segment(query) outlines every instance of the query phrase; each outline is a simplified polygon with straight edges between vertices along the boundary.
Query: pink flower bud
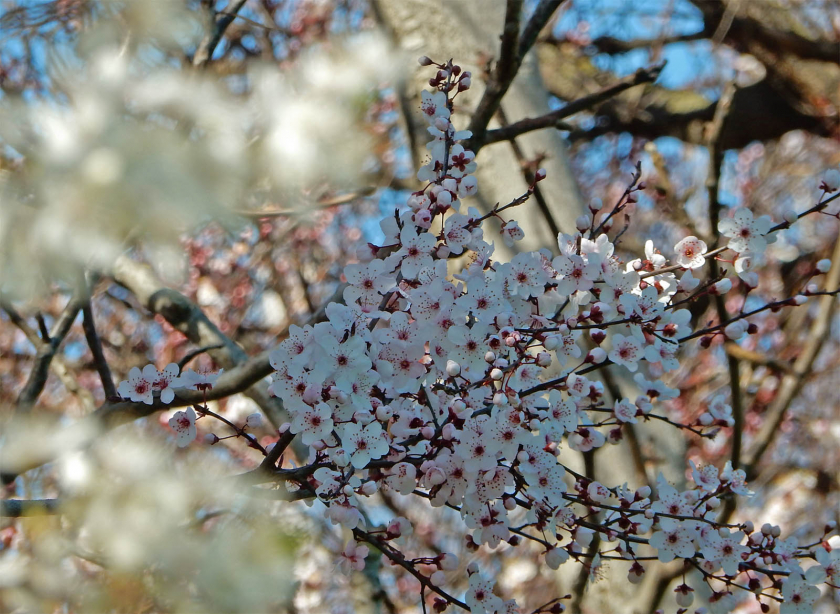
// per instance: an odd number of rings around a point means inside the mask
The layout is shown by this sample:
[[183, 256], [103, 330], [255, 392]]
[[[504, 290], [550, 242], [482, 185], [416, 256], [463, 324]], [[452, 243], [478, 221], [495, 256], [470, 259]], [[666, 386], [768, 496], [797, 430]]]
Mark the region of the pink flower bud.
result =
[[421, 434], [425, 439], [430, 440], [434, 437], [435, 433], [435, 428], [432, 426], [426, 426], [421, 429]]

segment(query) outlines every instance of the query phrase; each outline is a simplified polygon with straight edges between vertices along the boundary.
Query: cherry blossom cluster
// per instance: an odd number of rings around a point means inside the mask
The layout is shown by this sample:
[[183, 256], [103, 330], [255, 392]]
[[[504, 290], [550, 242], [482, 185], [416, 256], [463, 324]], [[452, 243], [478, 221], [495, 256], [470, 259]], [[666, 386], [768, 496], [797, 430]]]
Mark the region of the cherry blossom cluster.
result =
[[[338, 556], [342, 569], [361, 569], [372, 545], [415, 576], [436, 598], [436, 611], [455, 605], [477, 612], [517, 612], [516, 604], [497, 597], [490, 582], [471, 563], [465, 603], [445, 591], [445, 573], [458, 566], [454, 554], [409, 560], [393, 541], [412, 532], [410, 521], [397, 517], [384, 529], [368, 529], [362, 503], [380, 489], [427, 499], [431, 506], [458, 509], [465, 528], [467, 549], [532, 542], [553, 569], [574, 558], [594, 574], [605, 559], [626, 560], [629, 581], [638, 583], [651, 559], [665, 563], [680, 559], [710, 587], [712, 611], [730, 611], [736, 588], [752, 594], [765, 612], [772, 601], [783, 602], [782, 612], [808, 612], [819, 595], [818, 582], [838, 587], [839, 556], [824, 542], [801, 548], [775, 527], [716, 523], [716, 513], [725, 498], [750, 495], [742, 468], [691, 465], [694, 487], [681, 492], [660, 476], [655, 488], [600, 484], [564, 465], [563, 446], [584, 453], [622, 440], [628, 425], [658, 420], [705, 437], [734, 424], [726, 396], [714, 394], [694, 423], [682, 424], [669, 417], [666, 402], [680, 395], [659, 378], [679, 368], [679, 346], [694, 339], [707, 348], [717, 336], [735, 339], [757, 331], [747, 318], [758, 311], [800, 305], [818, 290], [809, 283], [796, 295], [693, 331], [688, 304], [702, 295], [726, 295], [737, 276], [749, 292], [759, 284], [755, 270], [776, 232], [792, 225], [796, 216], [777, 225], [740, 207], [717, 228], [728, 244], [712, 250], [699, 237], [685, 237], [673, 247], [670, 261], [648, 240], [644, 257], [624, 263], [616, 254], [613, 221], [644, 187], [640, 170], [612, 210], [594, 202], [571, 234], [559, 234], [557, 248], [517, 254], [508, 262], [493, 261], [494, 245], [481, 223], [493, 217], [501, 223], [501, 239], [509, 246], [524, 237], [521, 228], [501, 214], [527, 200], [545, 173], [540, 170], [526, 193], [484, 215], [461, 202], [477, 192], [475, 154], [463, 145], [472, 135], [452, 125], [453, 101], [470, 87], [470, 72], [423, 57], [420, 64], [437, 68], [420, 106], [429, 131], [428, 160], [416, 176], [425, 185], [380, 224], [385, 242], [361, 250], [359, 263], [346, 266], [344, 302], [327, 305], [325, 322], [291, 329], [269, 358], [275, 372], [270, 389], [285, 405], [291, 420], [280, 428], [281, 438], [297, 437], [310, 453], [305, 467], [276, 471], [298, 497], [318, 500], [332, 522], [354, 533]], [[200, 389], [173, 364], [160, 371], [152, 366], [132, 370], [119, 394], [151, 404], [155, 390], [165, 404], [179, 385]], [[610, 401], [597, 371], [611, 365], [631, 373], [639, 393]], [[195, 413], [191, 408], [170, 420], [181, 446], [195, 439]], [[677, 603], [688, 609], [695, 589], [685, 582], [677, 588]], [[694, 277], [714, 257], [720, 274]], [[821, 260], [811, 276], [827, 272], [831, 262]], [[565, 606], [557, 599], [543, 611], [562, 612]], [[804, 570], [798, 562], [809, 557], [818, 563]], [[600, 534], [601, 548], [591, 551], [595, 535]]]

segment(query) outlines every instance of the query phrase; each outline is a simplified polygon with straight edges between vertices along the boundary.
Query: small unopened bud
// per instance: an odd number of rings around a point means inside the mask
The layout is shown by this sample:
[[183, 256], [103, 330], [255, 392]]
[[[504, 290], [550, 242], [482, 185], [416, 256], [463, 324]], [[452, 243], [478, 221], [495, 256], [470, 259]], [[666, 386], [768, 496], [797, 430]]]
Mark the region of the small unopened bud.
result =
[[713, 339], [711, 336], [705, 336], [701, 338], [699, 343], [701, 348], [706, 349], [710, 347]]
[[423, 56], [418, 59], [419, 66], [428, 66], [433, 64], [433, 61], [427, 56]]
[[778, 538], [781, 534], [781, 528], [778, 526], [773, 526], [772, 529], [771, 533], [774, 538]]
[[548, 335], [543, 342], [544, 347], [548, 350], [554, 350], [560, 345], [561, 341], [559, 335]]
[[207, 433], [204, 437], [204, 443], [208, 444], [209, 445], [214, 445], [220, 441], [220, 440], [215, 434], [211, 433]]
[[390, 419], [393, 415], [393, 410], [390, 405], [384, 404], [376, 409], [376, 418], [381, 421], [385, 421]]
[[607, 355], [606, 351], [603, 348], [598, 347], [591, 349], [587, 356], [585, 362], [595, 364], [600, 364], [606, 359]]
[[830, 259], [822, 259], [816, 263], [816, 270], [820, 273], [827, 273], [830, 269], [832, 263]]
[[539, 352], [536, 359], [536, 364], [541, 367], [547, 367], [551, 365], [552, 359], [550, 354], [546, 352]]
[[761, 533], [767, 536], [771, 535], [772, 533], [773, 526], [772, 525], [768, 523], [764, 523], [761, 528]]
[[600, 211], [603, 207], [603, 201], [599, 198], [593, 198], [589, 203], [588, 207], [593, 213]]
[[369, 496], [373, 495], [378, 489], [378, 484], [373, 479], [362, 484], [361, 489], [360, 489], [363, 494]]
[[456, 555], [448, 553], [444, 553], [440, 556], [439, 563], [442, 570], [451, 571], [457, 569], [459, 562], [458, 558]]
[[246, 418], [245, 425], [249, 428], [253, 429], [258, 428], [262, 425], [262, 418], [261, 414], [257, 413], [252, 413]]
[[794, 224], [798, 219], [798, 215], [794, 210], [789, 210], [784, 213], [783, 218], [788, 224]]
[[555, 570], [559, 568], [563, 563], [569, 559], [569, 555], [563, 548], [552, 548], [545, 553], [545, 560], [548, 567]]
[[542, 168], [540, 168], [536, 171], [535, 176], [535, 182], [537, 182], [541, 181], [546, 178], [547, 174], [546, 169]]
[[425, 439], [430, 440], [434, 437], [435, 432], [435, 428], [432, 426], [426, 426], [421, 429], [420, 433]]
[[456, 362], [452, 360], [448, 360], [446, 366], [446, 372], [449, 377], [456, 377], [460, 374], [461, 370], [460, 365]]
[[690, 607], [694, 599], [694, 594], [693, 596], [694, 589], [685, 584], [681, 584], [674, 590], [677, 604], [681, 607], [686, 608]]
[[518, 506], [513, 496], [508, 496], [503, 498], [503, 504], [506, 510], [512, 511]]
[[582, 215], [576, 218], [575, 225], [578, 231], [583, 232], [589, 229], [592, 221], [590, 215]]
[[494, 381], [499, 381], [504, 377], [504, 373], [501, 369], [495, 368], [493, 370], [492, 368], [490, 375], [491, 379], [496, 380]]
[[798, 306], [803, 304], [807, 302], [809, 298], [801, 294], [796, 296], [793, 299], [794, 305]]
[[484, 360], [488, 363], [494, 363], [495, 360], [496, 362], [496, 354], [492, 351], [487, 351], [484, 357]]
[[709, 291], [713, 294], [720, 295], [724, 295], [728, 293], [732, 288], [732, 282], [729, 278], [724, 278], [713, 285]]
[[598, 329], [593, 329], [590, 335], [594, 342], [599, 345], [605, 340], [606, 336], [605, 331]]

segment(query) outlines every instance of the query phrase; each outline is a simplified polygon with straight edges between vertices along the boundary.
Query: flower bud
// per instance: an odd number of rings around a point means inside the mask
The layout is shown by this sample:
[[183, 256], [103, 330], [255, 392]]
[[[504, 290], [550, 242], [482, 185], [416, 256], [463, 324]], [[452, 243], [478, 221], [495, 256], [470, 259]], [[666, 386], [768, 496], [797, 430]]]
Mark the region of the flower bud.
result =
[[793, 299], [794, 305], [799, 306], [807, 302], [809, 298], [805, 296], [800, 294], [801, 295], [796, 295]]
[[433, 585], [440, 586], [445, 582], [445, 574], [440, 570], [436, 570], [430, 577], [430, 581]]
[[517, 504], [514, 497], [510, 496], [503, 497], [503, 505], [507, 511], [513, 511], [517, 506]]
[[558, 569], [561, 565], [569, 559], [569, 554], [564, 549], [555, 547], [547, 551], [545, 555], [545, 558], [547, 566], [554, 570]]
[[816, 263], [816, 270], [820, 273], [827, 273], [831, 267], [832, 263], [830, 259], [822, 259]]
[[440, 555], [439, 562], [441, 569], [448, 571], [452, 571], [458, 568], [459, 561], [457, 556], [453, 554], [448, 553], [444, 553]]
[[603, 348], [597, 347], [591, 350], [587, 355], [585, 362], [595, 364], [600, 364], [606, 359], [607, 355], [606, 351]]
[[390, 405], [384, 404], [376, 409], [376, 418], [381, 421], [385, 421], [390, 419], [393, 415], [393, 410]]
[[508, 400], [507, 395], [501, 392], [498, 392], [493, 395], [492, 403], [497, 406], [500, 407], [508, 404]]
[[549, 351], [554, 350], [560, 345], [561, 341], [559, 335], [547, 335], [543, 342], [543, 346]]
[[794, 224], [798, 219], [798, 215], [794, 210], [789, 210], [784, 213], [783, 218], [788, 224]]
[[547, 174], [546, 169], [542, 168], [540, 168], [536, 171], [535, 176], [535, 183], [541, 181], [546, 178]]
[[493, 364], [496, 359], [496, 355], [493, 351], [489, 351], [485, 354], [484, 358], [485, 362]]
[[363, 494], [369, 496], [373, 495], [378, 489], [378, 486], [377, 482], [373, 480], [370, 480], [364, 483], [363, 483], [360, 489]]
[[[220, 441], [218, 437], [214, 434], [212, 433], [209, 433], [205, 434], [203, 439], [206, 444], [210, 445], [214, 445]], [[271, 444], [272, 446], [275, 444]]]
[[603, 207], [603, 201], [599, 198], [593, 198], [589, 203], [588, 208], [594, 213], [600, 211]]
[[434, 437], [435, 433], [435, 428], [432, 426], [426, 426], [421, 429], [420, 433], [425, 439], [430, 440]]
[[583, 232], [589, 229], [591, 226], [592, 221], [590, 215], [582, 215], [576, 218], [575, 225], [578, 231]]
[[460, 373], [461, 369], [460, 365], [456, 362], [452, 360], [448, 360], [446, 366], [446, 372], [449, 377], [457, 377]]
[[681, 584], [674, 590], [677, 604], [681, 607], [686, 608], [690, 607], [693, 602], [694, 598], [693, 594], [694, 590], [685, 584]]
[[724, 295], [729, 292], [732, 288], [732, 282], [729, 278], [724, 278], [713, 285], [709, 291], [713, 294], [720, 295]]
[[551, 355], [546, 352], [541, 352], [537, 354], [536, 363], [539, 366], [544, 368], [550, 366], [552, 361]]
[[422, 66], [428, 66], [433, 64], [433, 62], [429, 57], [425, 56], [421, 56], [418, 60], [419, 65]]
[[499, 381], [504, 378], [504, 373], [501, 369], [495, 368], [491, 370], [490, 375], [491, 379], [495, 381]]

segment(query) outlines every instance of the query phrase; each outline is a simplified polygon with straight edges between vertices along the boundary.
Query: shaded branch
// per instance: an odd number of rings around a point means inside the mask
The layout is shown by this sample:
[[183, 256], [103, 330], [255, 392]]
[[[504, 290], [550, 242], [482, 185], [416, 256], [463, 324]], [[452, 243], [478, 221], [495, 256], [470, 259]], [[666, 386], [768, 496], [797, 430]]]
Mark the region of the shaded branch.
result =
[[539, 33], [563, 0], [543, 0], [538, 6], [525, 28], [521, 39], [519, 35], [522, 0], [507, 0], [505, 20], [499, 57], [485, 89], [484, 93], [473, 115], [468, 129], [473, 133], [465, 147], [477, 153], [484, 146], [488, 125], [498, 109], [503, 98], [517, 74], [525, 55], [530, 49]]
[[86, 340], [93, 356], [95, 366], [102, 382], [106, 399], [118, 396], [111, 372], [106, 359], [101, 342], [96, 330], [90, 300], [88, 300], [82, 305], [83, 321], [83, 328]]
[[562, 108], [542, 116], [534, 118], [527, 118], [501, 128], [488, 131], [485, 137], [484, 144], [489, 144], [505, 140], [510, 140], [520, 135], [536, 130], [548, 128], [564, 128], [558, 125], [563, 119], [601, 103], [634, 86], [646, 83], [653, 83], [657, 78], [666, 64], [662, 63], [651, 67], [637, 70], [634, 74], [624, 78], [609, 86], [593, 94], [578, 99], [567, 104]]
[[[28, 379], [17, 400], [18, 411], [29, 411], [45, 387], [50, 366], [62, 342], [69, 332], [72, 325], [83, 304], [78, 294], [71, 297], [49, 334], [48, 340], [42, 340], [40, 344], [36, 345], [37, 351], [33, 367]], [[3, 308], [9, 313], [8, 308]]]
[[203, 38], [198, 47], [193, 58], [193, 66], [201, 68], [205, 67], [210, 61], [215, 50], [222, 38], [226, 30], [235, 19], [239, 11], [248, 0], [235, 0], [220, 12], [216, 12], [211, 6], [209, 10], [211, 14], [211, 31]]

